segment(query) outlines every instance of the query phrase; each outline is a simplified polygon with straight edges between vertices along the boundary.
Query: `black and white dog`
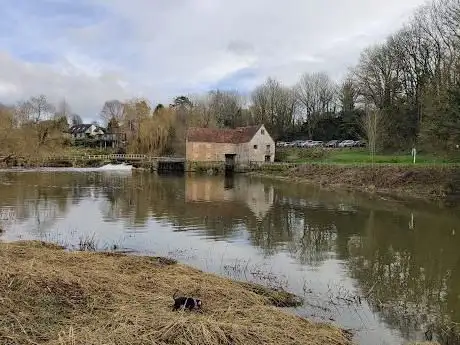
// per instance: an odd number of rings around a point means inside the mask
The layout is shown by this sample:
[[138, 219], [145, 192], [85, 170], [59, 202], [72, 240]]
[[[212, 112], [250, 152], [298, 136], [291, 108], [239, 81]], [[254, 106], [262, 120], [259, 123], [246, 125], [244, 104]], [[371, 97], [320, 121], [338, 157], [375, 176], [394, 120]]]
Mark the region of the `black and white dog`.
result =
[[199, 309], [201, 310], [202, 305], [202, 301], [199, 299], [194, 298], [190, 297], [183, 297], [185, 296], [176, 297], [177, 291], [176, 291], [173, 296], [174, 302], [173, 311], [177, 311], [179, 309], [188, 309], [191, 311], [194, 309]]

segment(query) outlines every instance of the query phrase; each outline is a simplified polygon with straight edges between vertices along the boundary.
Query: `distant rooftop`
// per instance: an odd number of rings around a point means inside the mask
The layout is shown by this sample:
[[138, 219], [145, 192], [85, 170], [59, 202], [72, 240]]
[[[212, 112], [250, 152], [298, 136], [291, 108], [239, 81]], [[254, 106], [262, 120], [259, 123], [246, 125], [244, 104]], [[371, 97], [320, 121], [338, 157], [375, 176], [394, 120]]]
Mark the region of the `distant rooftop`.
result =
[[[70, 127], [68, 132], [72, 134], [86, 133], [85, 132], [94, 124], [79, 124]], [[101, 129], [105, 131], [106, 130], [97, 125], [94, 125], [98, 128], [96, 129]]]

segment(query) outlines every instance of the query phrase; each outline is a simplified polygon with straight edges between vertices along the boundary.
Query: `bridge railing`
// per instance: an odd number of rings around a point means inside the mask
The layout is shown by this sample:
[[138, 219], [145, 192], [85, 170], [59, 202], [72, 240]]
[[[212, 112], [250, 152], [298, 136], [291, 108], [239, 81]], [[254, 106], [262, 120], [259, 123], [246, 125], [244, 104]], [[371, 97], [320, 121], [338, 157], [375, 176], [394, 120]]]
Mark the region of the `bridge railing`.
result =
[[151, 161], [157, 161], [182, 162], [186, 160], [184, 158], [176, 157], [163, 157], [151, 156], [143, 154], [117, 154], [97, 155], [93, 155], [87, 154], [85, 155], [54, 155], [47, 158], [50, 160], [128, 160]]
[[85, 155], [84, 158], [89, 160], [92, 159], [98, 160], [96, 159], [121, 159], [125, 160], [129, 159], [136, 160], [146, 160], [151, 159], [151, 157], [147, 155], [143, 154], [111, 154], [107, 155]]

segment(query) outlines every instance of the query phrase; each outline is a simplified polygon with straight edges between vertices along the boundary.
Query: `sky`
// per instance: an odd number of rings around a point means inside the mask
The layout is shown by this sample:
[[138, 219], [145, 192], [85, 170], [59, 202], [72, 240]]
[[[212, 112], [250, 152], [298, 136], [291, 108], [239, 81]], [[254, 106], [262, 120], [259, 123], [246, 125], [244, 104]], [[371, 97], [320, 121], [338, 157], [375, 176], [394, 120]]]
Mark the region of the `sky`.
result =
[[153, 104], [160, 103], [168, 104], [178, 95], [204, 92], [214, 88], [237, 90], [245, 94], [271, 76], [288, 85], [293, 85], [304, 72], [326, 72], [339, 81], [357, 61], [363, 49], [382, 40], [403, 25], [418, 6], [425, 4], [423, 0], [171, 0], [1, 0], [2, 18], [0, 22], [0, 103], [11, 104], [41, 93], [47, 95], [50, 101], [55, 102], [65, 98], [74, 111], [87, 121], [99, 119], [99, 113], [105, 100], [116, 99], [123, 100], [133, 97], [147, 97]]

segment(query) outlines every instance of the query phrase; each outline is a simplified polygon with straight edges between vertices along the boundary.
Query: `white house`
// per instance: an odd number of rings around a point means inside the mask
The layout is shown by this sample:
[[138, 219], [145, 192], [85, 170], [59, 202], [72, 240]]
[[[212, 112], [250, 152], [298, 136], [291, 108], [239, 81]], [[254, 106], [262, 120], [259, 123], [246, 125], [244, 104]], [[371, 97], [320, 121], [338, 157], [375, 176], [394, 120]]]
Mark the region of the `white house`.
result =
[[104, 135], [105, 133], [104, 129], [101, 127], [94, 124], [78, 124], [80, 125], [75, 125], [71, 127], [70, 126], [69, 132], [73, 140], [74, 139], [93, 139]]

